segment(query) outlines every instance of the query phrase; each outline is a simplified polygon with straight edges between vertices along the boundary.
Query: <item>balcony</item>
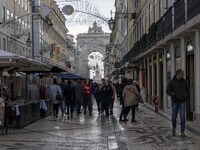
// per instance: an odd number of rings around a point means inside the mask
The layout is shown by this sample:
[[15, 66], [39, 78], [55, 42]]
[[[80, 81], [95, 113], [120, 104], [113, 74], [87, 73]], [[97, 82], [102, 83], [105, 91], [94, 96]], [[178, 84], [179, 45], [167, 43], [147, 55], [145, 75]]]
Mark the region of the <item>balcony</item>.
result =
[[196, 16], [196, 15], [200, 13], [200, 1], [198, 0], [187, 0], [188, 7], [187, 8], [188, 17], [187, 20], [189, 20]]
[[[166, 12], [157, 22], [152, 24], [149, 28], [148, 34], [143, 35], [139, 41], [135, 42], [134, 46], [132, 48], [123, 58], [120, 62], [120, 65], [118, 66], [122, 67], [124, 64], [132, 59], [134, 59], [140, 54], [145, 52], [151, 47], [161, 40], [165, 38], [168, 34], [172, 32], [178, 28], [186, 22], [185, 17], [186, 12], [185, 11], [185, 4], [184, 0], [177, 0], [174, 4], [174, 18], [173, 15], [173, 7], [170, 7]], [[189, 20], [194, 17], [198, 14], [200, 13], [200, 0], [189, 0], [187, 1], [188, 7], [187, 5], [188, 11], [187, 9], [188, 16], [187, 20]], [[173, 26], [173, 21], [174, 23], [174, 29]]]
[[164, 38], [164, 24], [163, 17], [162, 17], [158, 20], [157, 25], [157, 41], [159, 41]]
[[172, 7], [170, 7], [166, 12], [163, 17], [163, 19], [164, 31], [163, 32], [164, 36], [166, 36], [170, 33], [172, 32]]
[[178, 28], [179, 27], [185, 23], [185, 5], [184, 0], [177, 0], [174, 4], [174, 29]]

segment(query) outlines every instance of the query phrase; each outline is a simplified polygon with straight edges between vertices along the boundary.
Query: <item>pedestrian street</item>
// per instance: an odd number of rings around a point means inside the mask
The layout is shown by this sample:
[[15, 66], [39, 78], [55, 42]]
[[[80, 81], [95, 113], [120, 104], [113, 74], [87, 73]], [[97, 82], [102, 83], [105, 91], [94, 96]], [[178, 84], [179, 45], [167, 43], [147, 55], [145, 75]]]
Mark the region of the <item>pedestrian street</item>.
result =
[[[84, 115], [82, 111], [81, 115], [76, 115], [68, 120], [66, 115], [62, 117], [61, 115], [56, 119], [50, 116], [33, 123], [21, 129], [15, 129], [9, 128], [8, 134], [0, 136], [0, 150], [198, 150], [200, 146], [199, 141], [200, 140], [199, 131], [192, 126], [188, 126], [189, 123], [186, 122], [187, 127], [191, 130], [186, 130], [187, 138], [181, 138], [179, 128], [177, 130], [177, 134], [174, 138], [171, 134], [171, 126], [170, 117], [161, 113], [157, 114], [154, 112], [148, 104], [141, 105], [136, 112], [136, 123], [126, 122], [118, 122], [121, 105], [120, 107], [117, 101], [115, 103], [114, 115], [106, 118], [105, 115], [99, 116], [96, 107], [96, 102], [94, 105], [93, 115], [89, 117], [89, 114]], [[128, 119], [131, 120], [131, 117], [129, 113]]]

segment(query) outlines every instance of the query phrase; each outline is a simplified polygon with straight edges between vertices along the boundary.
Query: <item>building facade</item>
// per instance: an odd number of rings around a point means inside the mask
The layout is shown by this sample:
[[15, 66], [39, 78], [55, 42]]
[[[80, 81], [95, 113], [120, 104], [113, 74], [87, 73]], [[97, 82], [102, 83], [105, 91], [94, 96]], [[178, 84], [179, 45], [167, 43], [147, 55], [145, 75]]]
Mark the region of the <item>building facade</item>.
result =
[[51, 0], [45, 0], [43, 1], [39, 0], [35, 0], [32, 6], [33, 13], [41, 12], [42, 7], [40, 6], [47, 6], [48, 8], [43, 7], [45, 12], [46, 10], [44, 9], [50, 9], [49, 14], [45, 16], [39, 15], [33, 15], [33, 30], [34, 28], [33, 37], [33, 57], [38, 60], [60, 68], [64, 70], [68, 69], [67, 68], [67, 63], [69, 59], [69, 52], [68, 50], [69, 48], [67, 44], [67, 36], [68, 30], [65, 25], [65, 23], [66, 19], [65, 19], [64, 15], [55, 1]]
[[29, 45], [28, 47], [26, 42], [28, 38], [29, 35], [30, 37], [32, 32], [31, 15], [31, 1], [29, 0], [25, 0], [21, 1], [17, 0], [2, 0], [0, 6], [0, 49], [26, 57], [31, 57], [32, 55], [32, 51], [30, 46]]
[[[127, 77], [136, 79], [140, 81], [140, 87], [144, 89], [147, 103], [152, 104], [152, 97], [156, 95], [159, 97], [159, 105], [162, 110], [167, 113], [171, 113], [171, 99], [166, 93], [166, 88], [167, 84], [174, 74], [176, 70], [182, 68], [185, 72], [185, 77], [188, 84], [190, 95], [189, 101], [187, 103], [187, 120], [191, 120], [196, 124], [200, 126], [200, 105], [199, 98], [200, 82], [199, 78], [200, 72], [199, 64], [200, 56], [199, 49], [200, 37], [199, 32], [200, 16], [200, 12], [199, 8], [200, 4], [198, 0], [193, 1], [187, 0], [169, 0], [165, 1], [161, 0], [128, 0], [128, 12], [133, 11], [130, 13], [136, 13], [135, 17], [128, 20], [128, 41], [128, 51], [122, 59], [120, 68], [125, 70], [125, 76]], [[132, 64], [132, 69], [127, 67], [126, 63]]]
[[[64, 15], [55, 1], [51, 0], [36, 0], [32, 1], [28, 0], [3, 0], [0, 6], [0, 48], [3, 50], [20, 55], [26, 57], [33, 58], [42, 62], [44, 62], [50, 65], [55, 66], [61, 67], [62, 69], [66, 69], [66, 65], [69, 58], [67, 43], [67, 36], [68, 30], [65, 25], [66, 20]], [[31, 45], [27, 45], [27, 39], [31, 40]], [[49, 12], [46, 14], [44, 13]]]

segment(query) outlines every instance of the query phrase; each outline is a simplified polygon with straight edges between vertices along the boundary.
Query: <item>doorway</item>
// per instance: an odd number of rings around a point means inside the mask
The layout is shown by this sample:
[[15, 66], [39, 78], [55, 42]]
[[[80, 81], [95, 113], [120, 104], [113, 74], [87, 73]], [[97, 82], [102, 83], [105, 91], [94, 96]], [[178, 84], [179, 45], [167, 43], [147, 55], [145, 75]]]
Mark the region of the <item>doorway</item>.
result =
[[191, 55], [188, 54], [186, 58], [186, 76], [187, 84], [189, 91], [189, 101], [187, 103], [186, 112], [187, 120], [193, 120], [193, 117], [194, 107], [195, 109], [194, 104], [194, 56], [193, 54]]

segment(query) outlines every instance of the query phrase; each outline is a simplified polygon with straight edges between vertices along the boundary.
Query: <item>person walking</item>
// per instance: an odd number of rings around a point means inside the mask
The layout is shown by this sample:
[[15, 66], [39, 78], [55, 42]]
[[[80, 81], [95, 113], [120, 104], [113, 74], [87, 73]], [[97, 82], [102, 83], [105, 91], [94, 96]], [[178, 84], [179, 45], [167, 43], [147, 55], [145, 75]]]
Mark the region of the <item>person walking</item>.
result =
[[178, 69], [176, 72], [176, 73], [172, 79], [169, 82], [167, 86], [166, 93], [171, 96], [172, 104], [172, 127], [173, 127], [172, 131], [172, 135], [175, 136], [176, 134], [176, 123], [178, 112], [180, 112], [180, 115], [181, 137], [186, 137], [185, 130], [185, 116], [186, 102], [189, 96], [187, 85], [187, 83], [185, 79], [184, 78], [184, 72], [182, 69]]
[[72, 88], [72, 84], [71, 80], [68, 80], [67, 83], [66, 91], [66, 95], [67, 103], [66, 101], [67, 107], [67, 112], [68, 116], [67, 119], [69, 119], [70, 114], [72, 119], [73, 117], [74, 106], [75, 100], [74, 101], [75, 98], [75, 94], [73, 86]]
[[131, 108], [132, 110], [132, 116], [131, 123], [136, 122], [138, 122], [135, 119], [135, 109], [139, 102], [142, 102], [142, 97], [139, 92], [137, 88], [132, 79], [128, 79], [127, 84], [124, 88], [122, 94], [122, 96], [124, 100], [125, 113], [125, 117], [124, 119], [126, 123], [126, 117], [127, 117], [130, 110]]
[[122, 94], [123, 90], [127, 83], [127, 78], [123, 78], [121, 83], [120, 86], [119, 95], [120, 105], [122, 105], [121, 112], [119, 117], [119, 121], [121, 122], [128, 121], [124, 119], [127, 117], [125, 117], [125, 113], [124, 100]]
[[64, 113], [67, 114], [66, 109], [66, 91], [67, 85], [64, 78], [62, 78], [60, 83], [59, 86], [61, 87], [62, 93], [62, 101], [61, 99], [60, 104], [62, 115], [63, 117]]
[[56, 79], [54, 77], [53, 82], [53, 83], [50, 88], [50, 97], [52, 101], [53, 105], [53, 116], [57, 118], [58, 116], [58, 111], [60, 103], [60, 102], [61, 101], [56, 98], [58, 94], [59, 95], [61, 96], [62, 95], [62, 91], [59, 85], [58, 84]]
[[105, 109], [106, 117], [109, 117], [109, 104], [110, 104], [112, 100], [113, 92], [112, 86], [108, 84], [108, 82], [104, 79], [102, 79], [102, 85], [100, 90], [101, 94], [100, 92], [101, 98], [101, 107], [102, 105], [101, 109], [101, 113], [105, 112], [104, 111]]
[[113, 92], [112, 96], [109, 106], [109, 111], [110, 115], [113, 115], [113, 112], [114, 102], [117, 96], [116, 88], [115, 87], [111, 81], [108, 81], [108, 83], [112, 88], [112, 94]]
[[78, 80], [76, 85], [74, 85], [75, 95], [76, 110], [78, 115], [81, 114], [81, 106], [83, 101], [84, 91], [83, 85], [82, 85], [80, 80]]
[[92, 114], [92, 85], [90, 84], [90, 80], [88, 79], [86, 79], [86, 81], [83, 86], [84, 88], [84, 98], [83, 103], [84, 111], [84, 115], [86, 115], [86, 110], [88, 106], [88, 108], [90, 117]]
[[94, 97], [96, 100], [96, 102], [98, 110], [98, 115], [100, 115], [101, 111], [101, 97], [100, 84], [97, 84], [97, 86], [94, 93]]

